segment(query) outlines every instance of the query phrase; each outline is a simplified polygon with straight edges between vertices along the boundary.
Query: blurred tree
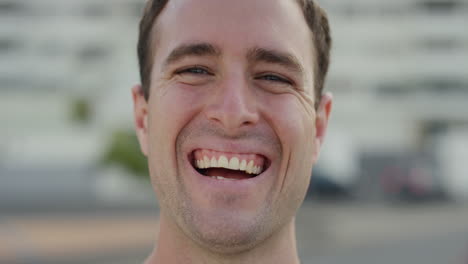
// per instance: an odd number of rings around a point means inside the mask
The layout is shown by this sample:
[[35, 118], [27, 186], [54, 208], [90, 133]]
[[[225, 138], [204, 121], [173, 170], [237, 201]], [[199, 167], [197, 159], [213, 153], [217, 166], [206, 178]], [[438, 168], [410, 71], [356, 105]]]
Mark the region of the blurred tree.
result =
[[107, 149], [104, 153], [101, 163], [104, 165], [116, 165], [120, 166], [133, 175], [142, 178], [147, 178], [149, 174], [147, 164], [146, 157], [141, 153], [138, 141], [135, 132], [131, 130], [120, 129], [115, 131], [112, 135]]
[[71, 117], [73, 121], [82, 124], [88, 123], [90, 121], [92, 114], [92, 108], [91, 104], [88, 99], [87, 99], [83, 97], [77, 97], [72, 99], [71, 108]]

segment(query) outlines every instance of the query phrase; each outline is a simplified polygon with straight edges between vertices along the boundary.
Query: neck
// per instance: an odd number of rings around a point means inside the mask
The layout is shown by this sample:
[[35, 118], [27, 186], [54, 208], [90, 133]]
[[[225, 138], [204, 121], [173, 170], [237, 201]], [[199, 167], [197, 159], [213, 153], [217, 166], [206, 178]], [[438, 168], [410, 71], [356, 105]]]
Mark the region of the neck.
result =
[[160, 221], [160, 230], [155, 248], [144, 264], [184, 264], [188, 263], [193, 264], [203, 263], [205, 264], [218, 263], [226, 264], [249, 263], [283, 263], [300, 264], [297, 253], [295, 231], [295, 220], [294, 218], [287, 224], [264, 241], [257, 245], [253, 248], [236, 254], [224, 254], [215, 253], [199, 245], [185, 235], [178, 226], [161, 214]]

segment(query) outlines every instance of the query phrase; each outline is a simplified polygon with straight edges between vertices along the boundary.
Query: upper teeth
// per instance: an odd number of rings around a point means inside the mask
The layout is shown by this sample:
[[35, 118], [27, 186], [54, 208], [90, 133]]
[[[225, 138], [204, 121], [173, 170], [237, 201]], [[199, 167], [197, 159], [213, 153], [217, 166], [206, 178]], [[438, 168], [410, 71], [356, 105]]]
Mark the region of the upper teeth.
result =
[[222, 155], [216, 160], [215, 156], [210, 159], [206, 156], [199, 160], [196, 160], [196, 167], [201, 169], [214, 168], [225, 168], [233, 170], [237, 170], [244, 171], [249, 174], [259, 174], [262, 168], [259, 166], [255, 166], [253, 160], [248, 161], [244, 160], [240, 161], [237, 157], [232, 157], [229, 161], [226, 156]]

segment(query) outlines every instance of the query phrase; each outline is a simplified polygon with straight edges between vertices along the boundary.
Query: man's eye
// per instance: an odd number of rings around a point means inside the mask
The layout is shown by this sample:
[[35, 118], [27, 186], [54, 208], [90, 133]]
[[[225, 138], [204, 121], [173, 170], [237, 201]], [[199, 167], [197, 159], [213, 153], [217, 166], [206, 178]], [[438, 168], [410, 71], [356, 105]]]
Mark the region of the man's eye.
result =
[[257, 78], [260, 79], [270, 81], [283, 83], [288, 84], [292, 84], [292, 82], [286, 79], [276, 75], [272, 75], [271, 74], [267, 75], [264, 75]]
[[204, 69], [199, 67], [190, 67], [192, 68], [188, 68], [178, 71], [177, 70], [177, 74], [183, 74], [188, 73], [188, 74], [205, 75], [212, 75], [211, 73]]

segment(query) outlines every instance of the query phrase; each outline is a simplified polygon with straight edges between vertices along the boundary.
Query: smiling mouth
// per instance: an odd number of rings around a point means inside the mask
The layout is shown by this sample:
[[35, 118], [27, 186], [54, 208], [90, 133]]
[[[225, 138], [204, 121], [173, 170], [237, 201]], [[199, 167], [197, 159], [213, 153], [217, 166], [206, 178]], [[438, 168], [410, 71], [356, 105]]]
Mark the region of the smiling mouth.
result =
[[244, 154], [221, 152], [203, 149], [197, 149], [192, 152], [190, 156], [190, 160], [193, 167], [197, 172], [204, 176], [219, 180], [242, 180], [254, 178], [263, 173], [269, 167], [270, 161], [264, 156], [256, 154]]

